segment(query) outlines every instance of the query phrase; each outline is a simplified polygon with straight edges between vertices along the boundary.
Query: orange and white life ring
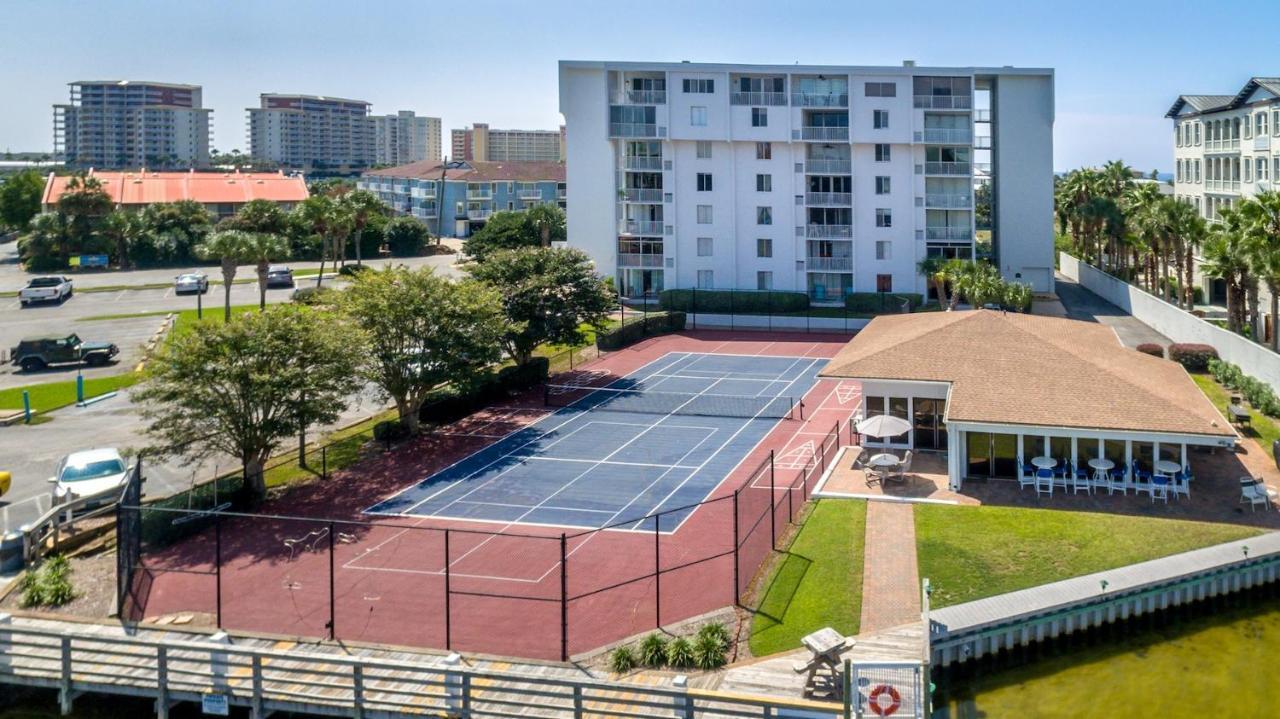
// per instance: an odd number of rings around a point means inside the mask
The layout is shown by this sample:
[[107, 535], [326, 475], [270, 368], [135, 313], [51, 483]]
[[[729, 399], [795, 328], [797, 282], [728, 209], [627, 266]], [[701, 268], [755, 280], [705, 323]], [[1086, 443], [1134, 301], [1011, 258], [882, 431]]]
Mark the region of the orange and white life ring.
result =
[[901, 706], [901, 698], [899, 693], [892, 685], [882, 684], [874, 687], [869, 694], [869, 707], [877, 716], [886, 717], [895, 714]]

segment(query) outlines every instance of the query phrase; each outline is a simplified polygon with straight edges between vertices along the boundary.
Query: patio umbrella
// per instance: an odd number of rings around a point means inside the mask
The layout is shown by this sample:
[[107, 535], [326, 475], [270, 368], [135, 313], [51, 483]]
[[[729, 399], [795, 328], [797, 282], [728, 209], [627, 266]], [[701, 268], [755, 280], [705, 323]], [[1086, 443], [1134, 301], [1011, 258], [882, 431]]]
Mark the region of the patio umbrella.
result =
[[904, 419], [888, 415], [876, 415], [867, 418], [858, 423], [856, 427], [858, 433], [866, 436], [880, 438], [897, 436], [908, 432], [911, 428], [911, 424]]

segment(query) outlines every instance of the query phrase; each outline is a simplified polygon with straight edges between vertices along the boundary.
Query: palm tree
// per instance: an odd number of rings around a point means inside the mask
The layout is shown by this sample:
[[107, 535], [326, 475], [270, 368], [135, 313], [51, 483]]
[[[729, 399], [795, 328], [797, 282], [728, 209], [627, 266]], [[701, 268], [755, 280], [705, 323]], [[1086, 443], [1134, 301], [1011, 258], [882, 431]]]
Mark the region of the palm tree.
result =
[[[1266, 284], [1270, 298], [1271, 337], [1270, 344], [1273, 351], [1280, 351], [1280, 323], [1276, 317], [1280, 312], [1280, 191], [1268, 191], [1242, 201], [1238, 209], [1246, 224], [1246, 231], [1249, 236], [1249, 258], [1255, 274]], [[1255, 307], [1255, 341], [1263, 340]]]
[[[350, 214], [357, 266], [362, 265], [362, 253], [361, 244], [362, 234], [370, 219], [376, 215], [386, 215], [390, 209], [384, 202], [371, 192], [366, 190], [354, 190], [338, 198], [338, 203]], [[345, 265], [345, 242], [342, 258]]]
[[204, 259], [216, 259], [220, 261], [224, 287], [224, 321], [230, 321], [231, 313], [231, 291], [238, 264], [246, 259], [253, 235], [239, 230], [224, 230], [215, 232], [197, 247], [197, 254]]
[[117, 265], [121, 269], [128, 269], [130, 249], [147, 231], [147, 226], [140, 214], [121, 210], [112, 213], [105, 218], [102, 229], [103, 233], [114, 241]]
[[[303, 227], [320, 238], [321, 248], [321, 262], [320, 271], [317, 275], [317, 287], [321, 286], [326, 255], [330, 248], [335, 248], [338, 240], [347, 237], [352, 219], [349, 212], [330, 197], [322, 194], [314, 194], [299, 204], [294, 211], [295, 220]], [[338, 254], [334, 251], [334, 263], [336, 268]]]
[[268, 270], [271, 262], [287, 258], [289, 251], [289, 244], [281, 235], [262, 233], [247, 233], [245, 239], [243, 259], [255, 263], [260, 295], [260, 310], [265, 310], [265, 302]]
[[943, 307], [948, 307], [946, 284], [948, 279], [946, 270], [948, 261], [944, 258], [939, 256], [932, 256], [920, 261], [917, 265], [917, 272], [924, 276], [928, 282], [934, 286], [939, 304]]
[[70, 244], [75, 244], [77, 250], [97, 231], [100, 220], [112, 212], [115, 204], [99, 180], [91, 176], [76, 175], [69, 179], [62, 195], [58, 199], [56, 204], [57, 210], [66, 219], [68, 242], [61, 243], [60, 250], [61, 260], [66, 266], [71, 250]]
[[1249, 261], [1248, 242], [1245, 222], [1238, 209], [1224, 207], [1219, 210], [1220, 222], [1214, 226], [1204, 246], [1202, 272], [1209, 277], [1221, 279], [1225, 282], [1227, 291], [1227, 313], [1228, 329], [1240, 334], [1244, 325], [1245, 305], [1249, 286], [1258, 284]]
[[527, 213], [527, 218], [533, 228], [539, 232], [542, 247], [550, 247], [553, 239], [561, 239], [565, 236], [566, 226], [565, 214], [558, 206], [551, 204], [541, 204], [529, 209]]
[[1169, 206], [1171, 228], [1179, 239], [1183, 254], [1178, 264], [1183, 274], [1179, 283], [1183, 293], [1182, 301], [1187, 311], [1194, 311], [1194, 261], [1196, 252], [1203, 246], [1207, 233], [1207, 224], [1194, 205], [1182, 199], [1175, 199]]

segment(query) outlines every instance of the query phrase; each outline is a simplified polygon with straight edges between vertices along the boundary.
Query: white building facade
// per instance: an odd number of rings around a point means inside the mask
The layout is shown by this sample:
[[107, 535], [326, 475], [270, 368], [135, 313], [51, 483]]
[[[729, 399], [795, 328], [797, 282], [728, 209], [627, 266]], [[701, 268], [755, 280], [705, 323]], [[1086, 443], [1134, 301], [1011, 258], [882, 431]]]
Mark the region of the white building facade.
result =
[[286, 168], [305, 170], [353, 171], [366, 169], [375, 163], [375, 129], [369, 114], [369, 103], [359, 100], [309, 95], [264, 93], [260, 95], [260, 107], [247, 109], [250, 153], [253, 157], [270, 160]]
[[438, 162], [442, 160], [442, 123], [441, 118], [418, 116], [412, 111], [400, 111], [395, 114], [374, 116], [375, 146], [375, 162], [380, 165], [398, 165], [424, 161]]
[[686, 288], [805, 291], [814, 302], [836, 302], [854, 292], [928, 292], [916, 265], [928, 256], [972, 258], [975, 254], [974, 182], [992, 185], [992, 257], [1008, 279], [1030, 283], [1039, 292], [1051, 291], [1053, 279], [1053, 72], [1046, 69], [798, 66], [563, 61], [560, 65], [560, 106], [566, 121], [569, 243], [587, 251], [628, 297]]
[[70, 83], [70, 103], [54, 105], [55, 152], [64, 153], [68, 167], [84, 169], [167, 169], [208, 167], [210, 157], [210, 109], [202, 107], [202, 89], [199, 85], [114, 80], [110, 81], [79, 81]]

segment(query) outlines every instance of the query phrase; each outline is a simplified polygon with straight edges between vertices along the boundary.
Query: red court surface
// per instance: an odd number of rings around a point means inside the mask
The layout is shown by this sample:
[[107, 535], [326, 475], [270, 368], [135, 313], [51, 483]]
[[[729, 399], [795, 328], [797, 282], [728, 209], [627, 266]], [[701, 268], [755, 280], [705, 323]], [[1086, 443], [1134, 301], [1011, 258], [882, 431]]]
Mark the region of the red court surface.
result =
[[[674, 533], [576, 529], [419, 517], [370, 518], [361, 511], [546, 414], [540, 389], [490, 408], [336, 474], [293, 489], [260, 509], [261, 516], [223, 516], [221, 522], [166, 547], [144, 546], [127, 618], [152, 618], [186, 612], [221, 618], [223, 629], [301, 637], [337, 639], [557, 660], [590, 651], [630, 636], [734, 604], [769, 555], [773, 539], [799, 511], [836, 447], [861, 396], [855, 383], [821, 380], [805, 396], [804, 420], [781, 420]], [[651, 338], [553, 379], [602, 385], [670, 352], [830, 358], [849, 336], [705, 331]], [[144, 523], [169, 522], [169, 516], [144, 510]], [[290, 550], [285, 540], [305, 540]]]

